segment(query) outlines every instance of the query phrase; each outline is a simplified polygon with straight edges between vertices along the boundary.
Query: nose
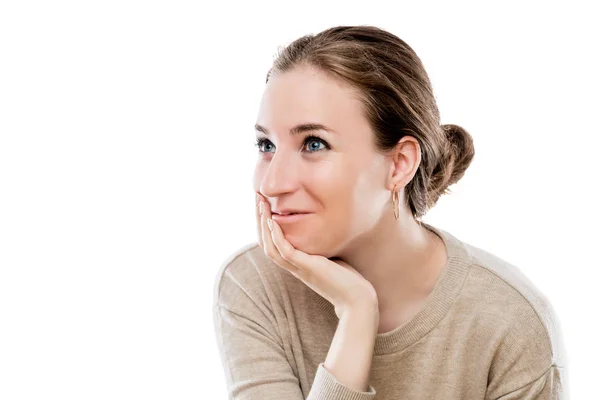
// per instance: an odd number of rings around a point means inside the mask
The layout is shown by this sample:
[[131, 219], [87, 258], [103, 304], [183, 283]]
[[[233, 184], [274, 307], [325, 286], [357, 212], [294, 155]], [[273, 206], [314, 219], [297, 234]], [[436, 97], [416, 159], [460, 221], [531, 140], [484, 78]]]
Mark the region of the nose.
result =
[[298, 185], [297, 167], [294, 162], [293, 157], [288, 154], [277, 152], [268, 163], [268, 166], [260, 184], [260, 190], [263, 195], [268, 198], [272, 198], [295, 191]]

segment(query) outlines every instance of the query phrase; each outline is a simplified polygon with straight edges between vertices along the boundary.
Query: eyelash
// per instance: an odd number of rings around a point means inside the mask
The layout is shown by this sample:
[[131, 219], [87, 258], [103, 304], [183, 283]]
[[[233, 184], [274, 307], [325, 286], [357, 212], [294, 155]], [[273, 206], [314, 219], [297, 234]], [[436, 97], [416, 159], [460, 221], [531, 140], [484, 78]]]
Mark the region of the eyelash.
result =
[[[312, 151], [308, 151], [308, 153], [315, 153], [321, 151], [330, 149], [330, 147], [327, 142], [323, 139], [315, 135], [310, 135], [305, 138], [305, 139], [303, 143], [303, 147], [308, 143], [312, 141], [314, 141], [321, 142], [325, 147], [326, 148], [322, 149]], [[262, 145], [269, 141], [270, 144], [270, 140], [265, 138], [257, 138], [256, 143], [255, 141], [255, 146], [258, 147], [259, 151], [264, 153], [264, 152], [260, 150]]]

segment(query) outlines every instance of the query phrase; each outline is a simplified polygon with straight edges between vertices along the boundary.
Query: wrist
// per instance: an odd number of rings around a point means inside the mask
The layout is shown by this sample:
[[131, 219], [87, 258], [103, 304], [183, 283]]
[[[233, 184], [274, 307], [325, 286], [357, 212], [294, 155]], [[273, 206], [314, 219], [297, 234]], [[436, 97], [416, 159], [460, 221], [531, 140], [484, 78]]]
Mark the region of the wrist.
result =
[[378, 304], [373, 302], [365, 302], [347, 308], [342, 317], [342, 319], [347, 320], [357, 321], [366, 326], [372, 325], [370, 326], [378, 327], [379, 321], [379, 311]]

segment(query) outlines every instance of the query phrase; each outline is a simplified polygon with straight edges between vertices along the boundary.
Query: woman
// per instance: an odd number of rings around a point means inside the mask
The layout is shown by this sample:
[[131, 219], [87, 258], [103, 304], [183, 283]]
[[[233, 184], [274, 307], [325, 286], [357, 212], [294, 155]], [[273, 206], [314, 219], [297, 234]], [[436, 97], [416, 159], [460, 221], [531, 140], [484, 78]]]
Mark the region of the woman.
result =
[[258, 241], [238, 250], [224, 262], [215, 280], [214, 321], [230, 399], [547, 399], [564, 398], [566, 382], [565, 356], [555, 313], [545, 296], [513, 265], [420, 220], [446, 190], [463, 176], [474, 155], [472, 138], [461, 126], [441, 124], [430, 81], [416, 53], [403, 41], [389, 32], [370, 26], [340, 26], [300, 38], [281, 51], [269, 73], [256, 124], [258, 155], [254, 181], [257, 203]]

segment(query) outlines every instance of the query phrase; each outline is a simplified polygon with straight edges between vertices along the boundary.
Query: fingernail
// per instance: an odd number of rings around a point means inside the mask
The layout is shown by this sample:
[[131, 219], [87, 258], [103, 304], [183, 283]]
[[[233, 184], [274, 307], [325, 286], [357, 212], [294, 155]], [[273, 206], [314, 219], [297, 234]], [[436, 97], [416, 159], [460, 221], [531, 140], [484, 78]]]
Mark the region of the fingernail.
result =
[[272, 219], [270, 218], [266, 220], [268, 221], [267, 222], [269, 230], [271, 231], [273, 230]]

